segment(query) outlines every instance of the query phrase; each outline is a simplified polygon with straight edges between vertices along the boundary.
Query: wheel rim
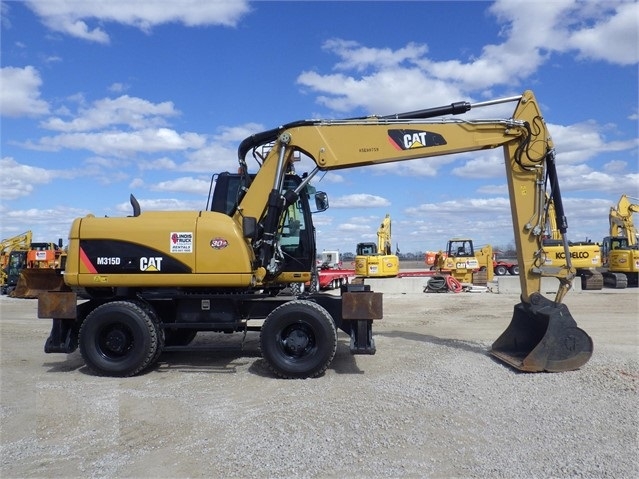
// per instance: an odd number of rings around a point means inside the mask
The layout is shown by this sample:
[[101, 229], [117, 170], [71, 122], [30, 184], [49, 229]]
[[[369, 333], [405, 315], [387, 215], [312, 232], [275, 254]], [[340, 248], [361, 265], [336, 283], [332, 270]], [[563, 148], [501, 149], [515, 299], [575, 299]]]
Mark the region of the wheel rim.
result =
[[117, 360], [126, 356], [129, 351], [133, 348], [134, 342], [134, 338], [133, 333], [129, 327], [121, 323], [114, 323], [103, 328], [97, 336], [96, 341], [96, 348], [99, 354], [103, 357], [110, 360]]
[[278, 343], [281, 350], [286, 356], [293, 358], [299, 358], [307, 356], [316, 350], [316, 340], [314, 332], [307, 324], [301, 323], [295, 323], [284, 328], [280, 335]]

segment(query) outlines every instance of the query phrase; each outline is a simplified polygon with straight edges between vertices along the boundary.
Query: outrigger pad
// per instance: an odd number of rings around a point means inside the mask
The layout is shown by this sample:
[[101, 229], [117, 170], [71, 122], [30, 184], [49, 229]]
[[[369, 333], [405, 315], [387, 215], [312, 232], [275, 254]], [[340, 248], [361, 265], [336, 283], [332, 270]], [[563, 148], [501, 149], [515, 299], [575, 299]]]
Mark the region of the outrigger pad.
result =
[[538, 293], [533, 293], [530, 303], [520, 303], [515, 306], [512, 320], [509, 326], [493, 344], [490, 354], [521, 371], [532, 372], [558, 372], [575, 370], [587, 363], [593, 352], [593, 342], [589, 335], [579, 328], [565, 304], [557, 303], [544, 297]]

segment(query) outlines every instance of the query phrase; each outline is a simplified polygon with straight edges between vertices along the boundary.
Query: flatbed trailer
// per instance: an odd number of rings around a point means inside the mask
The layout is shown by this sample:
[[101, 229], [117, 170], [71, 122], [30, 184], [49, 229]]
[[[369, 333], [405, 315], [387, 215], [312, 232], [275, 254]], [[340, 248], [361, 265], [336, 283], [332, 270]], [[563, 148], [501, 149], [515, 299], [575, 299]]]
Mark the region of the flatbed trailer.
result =
[[350, 283], [355, 277], [355, 270], [337, 269], [319, 269], [318, 274], [319, 284], [320, 290], [338, 289], [342, 286]]

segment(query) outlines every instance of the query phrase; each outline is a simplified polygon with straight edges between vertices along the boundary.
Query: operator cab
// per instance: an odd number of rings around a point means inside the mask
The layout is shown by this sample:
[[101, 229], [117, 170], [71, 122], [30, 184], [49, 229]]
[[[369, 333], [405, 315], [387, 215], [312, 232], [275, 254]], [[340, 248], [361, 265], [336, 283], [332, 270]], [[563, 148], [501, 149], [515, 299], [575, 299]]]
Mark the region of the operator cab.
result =
[[472, 240], [468, 239], [458, 239], [454, 240], [449, 240], [447, 248], [447, 255], [450, 257], [474, 257], [474, 251], [473, 244]]
[[356, 247], [356, 253], [357, 255], [366, 256], [375, 255], [378, 253], [377, 249], [377, 245], [374, 243], [369, 243], [358, 243]]
[[[327, 195], [323, 192], [318, 192], [310, 185], [306, 185], [302, 190], [297, 200], [286, 209], [280, 219], [277, 237], [284, 259], [284, 263], [280, 272], [311, 271], [316, 261], [316, 250], [315, 231], [312, 219], [312, 213], [326, 210], [328, 206]], [[234, 215], [241, 200], [241, 190], [247, 186], [247, 181], [252, 181], [255, 176], [254, 174], [244, 175], [225, 172], [217, 175], [211, 201], [211, 211], [219, 212], [230, 216]], [[283, 191], [294, 190], [302, 183], [302, 178], [294, 174], [286, 174], [283, 185]], [[316, 209], [312, 212], [309, 202], [310, 195], [314, 195]]]

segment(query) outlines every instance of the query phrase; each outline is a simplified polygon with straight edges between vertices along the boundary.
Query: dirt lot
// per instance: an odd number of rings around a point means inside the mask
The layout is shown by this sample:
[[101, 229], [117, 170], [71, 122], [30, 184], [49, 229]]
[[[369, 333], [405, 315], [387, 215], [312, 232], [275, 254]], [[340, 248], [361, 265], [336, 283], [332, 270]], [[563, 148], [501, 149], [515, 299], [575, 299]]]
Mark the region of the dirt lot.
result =
[[637, 431], [639, 427], [638, 289], [570, 292], [565, 301], [578, 324], [592, 336], [596, 348], [592, 359], [580, 371], [552, 374], [521, 374], [488, 356], [489, 345], [508, 325], [517, 296], [491, 293], [391, 294], [384, 296], [385, 319], [375, 324], [376, 356], [350, 356], [347, 337], [341, 333], [336, 357], [327, 372], [317, 379], [289, 381], [272, 378], [259, 356], [257, 333], [249, 333], [242, 348], [242, 336], [197, 335], [196, 345], [216, 345], [215, 350], [163, 354], [157, 366], [142, 376], [125, 379], [101, 378], [88, 374], [79, 354], [47, 355], [42, 351], [51, 321], [36, 319], [37, 301], [0, 297], [1, 478], [36, 477], [445, 477], [639, 477]]

